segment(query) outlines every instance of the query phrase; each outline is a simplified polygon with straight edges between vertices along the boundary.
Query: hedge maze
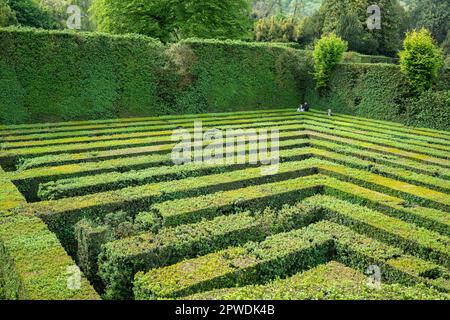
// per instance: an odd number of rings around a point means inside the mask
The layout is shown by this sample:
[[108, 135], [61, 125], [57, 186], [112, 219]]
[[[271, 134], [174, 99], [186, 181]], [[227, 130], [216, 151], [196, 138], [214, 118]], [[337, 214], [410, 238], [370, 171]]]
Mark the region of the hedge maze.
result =
[[[0, 128], [1, 151], [0, 156], [0, 297], [24, 299], [355, 299], [450, 299], [450, 132], [406, 127], [400, 124], [345, 115], [327, 116], [324, 112], [314, 111], [302, 114], [283, 109], [215, 114], [5, 126]], [[170, 156], [175, 144], [171, 139], [172, 131], [180, 127], [192, 131], [195, 120], [202, 120], [204, 128], [276, 128], [280, 131], [279, 171], [273, 175], [262, 176], [259, 165], [202, 163], [174, 165]], [[79, 286], [71, 289], [67, 284], [67, 269], [77, 264], [82, 271]]]

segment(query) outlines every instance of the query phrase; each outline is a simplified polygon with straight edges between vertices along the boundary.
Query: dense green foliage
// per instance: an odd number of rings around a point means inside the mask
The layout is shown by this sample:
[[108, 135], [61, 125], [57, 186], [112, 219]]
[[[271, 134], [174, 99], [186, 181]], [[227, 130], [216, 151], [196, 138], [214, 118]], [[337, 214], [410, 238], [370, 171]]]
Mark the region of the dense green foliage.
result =
[[349, 49], [368, 54], [377, 54], [394, 55], [400, 46], [400, 42], [402, 30], [402, 18], [405, 13], [397, 1], [388, 0], [376, 1], [381, 11], [381, 29], [369, 30], [366, 22], [369, 16], [367, 9], [373, 2], [366, 0], [325, 0], [318, 14], [322, 15], [323, 23], [322, 33], [334, 32], [345, 40], [349, 42]]
[[56, 29], [58, 26], [57, 22], [52, 15], [51, 12], [33, 0], [6, 0], [10, 7], [14, 12], [18, 22], [20, 25], [24, 26], [47, 29]]
[[449, 110], [450, 106], [450, 90], [442, 91], [438, 91], [428, 90], [420, 95], [417, 99], [411, 100], [407, 105], [407, 119], [406, 124], [416, 126], [426, 123], [431, 125], [436, 128], [447, 129], [450, 127], [450, 114]]
[[445, 39], [450, 28], [450, 1], [446, 0], [420, 0], [415, 2], [411, 12], [411, 27], [416, 29], [427, 28], [437, 43], [442, 43]]
[[[398, 66], [390, 64], [355, 64], [339, 64], [331, 75], [328, 90], [319, 95], [312, 86], [307, 95], [307, 99], [313, 107], [325, 110], [330, 108], [334, 111], [376, 119], [395, 121], [416, 126], [421, 126], [446, 130], [450, 129], [450, 122], [448, 116], [448, 104], [445, 100], [449, 92], [447, 83], [442, 79], [442, 90], [435, 93], [428, 91], [422, 94], [416, 94], [412, 92], [406, 78]], [[440, 77], [447, 77], [449, 73], [445, 73]], [[439, 115], [439, 118], [433, 118], [433, 114]]]
[[323, 37], [319, 40], [315, 46], [314, 53], [313, 52], [314, 59], [314, 63], [316, 86], [319, 89], [326, 87], [328, 83], [331, 73], [335, 66], [342, 60], [343, 56], [347, 49], [347, 43], [332, 33], [332, 34]]
[[[171, 61], [180, 61], [187, 64], [189, 70], [185, 79], [181, 84], [188, 85], [176, 99], [178, 112], [189, 113], [196, 113], [241, 110], [268, 108], [276, 106], [284, 107], [296, 105], [304, 93], [303, 89], [307, 81], [310, 64], [310, 53], [272, 44], [259, 44], [227, 41], [223, 42], [212, 40], [186, 40], [174, 46], [171, 52], [174, 57]], [[189, 62], [185, 59], [191, 56], [194, 61], [189, 69]], [[178, 64], [178, 69], [182, 71], [186, 69], [182, 64]], [[186, 50], [195, 54], [187, 54]]]
[[165, 42], [172, 40], [192, 37], [213, 38], [241, 38], [245, 36], [250, 26], [249, 14], [249, 8], [246, 0], [233, 0], [229, 1], [213, 0], [167, 0], [147, 1], [143, 0], [130, 2], [121, 0], [95, 0], [92, 5], [91, 10], [99, 31], [121, 34], [126, 33], [138, 33], [157, 38]]
[[8, 81], [0, 81], [0, 122], [5, 123], [16, 123], [107, 118], [184, 113], [193, 113], [283, 107], [296, 105], [304, 93], [303, 89], [308, 76], [309, 54], [286, 47], [272, 44], [256, 44], [228, 41], [224, 42], [218, 41], [187, 40], [177, 44], [165, 46], [155, 40], [140, 36], [112, 36], [75, 33], [23, 30], [2, 30], [0, 35], [0, 78]]
[[263, 42], [295, 42], [298, 38], [298, 32], [299, 28], [298, 21], [293, 18], [279, 18], [274, 16], [267, 18], [259, 19], [255, 25], [255, 40]]
[[17, 24], [17, 20], [16, 16], [14, 12], [10, 7], [7, 1], [8, 0], [0, 0], [0, 27], [3, 27]]
[[[143, 108], [157, 112], [162, 107], [157, 93], [158, 77], [156, 71], [164, 65], [163, 48], [159, 42], [141, 36], [125, 37], [28, 30], [5, 30], [0, 33], [0, 78], [7, 80], [0, 83], [0, 118], [2, 122], [16, 123], [35, 121], [52, 121], [89, 118], [127, 116], [138, 115], [144, 113]], [[126, 44], [133, 42], [133, 50], [129, 50]]]
[[[353, 64], [338, 65], [330, 75], [328, 89], [318, 95], [312, 86], [313, 58], [311, 52], [293, 49], [286, 45], [191, 39], [176, 44], [164, 46], [157, 41], [141, 36], [112, 36], [75, 33], [9, 29], [0, 31], [0, 98], [0, 122], [5, 123], [24, 123], [31, 122], [114, 118], [119, 117], [249, 110], [288, 107], [295, 108], [308, 91], [307, 99], [313, 108], [328, 109], [358, 115], [410, 123], [417, 125], [444, 129], [448, 127], [444, 116], [442, 122], [414, 116], [417, 112], [407, 112], [408, 105], [419, 98], [413, 98], [405, 78], [396, 65], [354, 64], [361, 62], [391, 62], [388, 58], [350, 53], [345, 53], [344, 60]], [[440, 76], [437, 88], [445, 94], [448, 89], [448, 68]], [[432, 107], [446, 112], [446, 104], [438, 103]]]
[[434, 42], [428, 30], [422, 29], [419, 31], [413, 31], [408, 33], [404, 41], [404, 50], [400, 54], [400, 66], [401, 70], [406, 76], [412, 88], [417, 92], [421, 92], [430, 88], [438, 76], [440, 68], [443, 66], [443, 60], [441, 51]]

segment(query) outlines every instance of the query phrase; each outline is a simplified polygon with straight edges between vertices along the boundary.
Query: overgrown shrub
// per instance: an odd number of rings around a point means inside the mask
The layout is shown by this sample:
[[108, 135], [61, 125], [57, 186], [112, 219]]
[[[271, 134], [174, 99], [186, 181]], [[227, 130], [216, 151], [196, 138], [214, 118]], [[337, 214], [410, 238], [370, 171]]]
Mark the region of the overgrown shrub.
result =
[[404, 41], [404, 50], [400, 54], [400, 66], [401, 70], [406, 76], [413, 90], [417, 92], [421, 92], [430, 89], [434, 81], [437, 77], [439, 71], [443, 64], [443, 59], [441, 51], [434, 42], [429, 31], [423, 28], [419, 31], [414, 30], [408, 33]]
[[324, 36], [316, 43], [314, 51], [314, 64], [316, 85], [318, 89], [326, 87], [332, 70], [342, 59], [344, 53], [347, 49], [347, 43], [335, 35], [336, 34], [330, 33], [332, 34]]

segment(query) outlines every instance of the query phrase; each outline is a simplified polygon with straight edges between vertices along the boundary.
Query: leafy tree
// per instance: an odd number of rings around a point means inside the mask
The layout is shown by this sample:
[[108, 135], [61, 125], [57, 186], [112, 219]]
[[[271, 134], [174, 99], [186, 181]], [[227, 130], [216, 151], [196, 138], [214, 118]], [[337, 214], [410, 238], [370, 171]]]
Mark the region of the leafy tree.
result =
[[412, 28], [419, 29], [425, 27], [430, 31], [433, 37], [438, 43], [442, 43], [446, 38], [448, 30], [450, 30], [450, 1], [446, 0], [423, 0], [419, 1], [416, 1], [412, 7], [411, 14]]
[[438, 76], [440, 68], [443, 66], [443, 59], [441, 51], [436, 45], [430, 33], [427, 29], [424, 28], [419, 31], [413, 30], [415, 31], [408, 32], [404, 41], [404, 50], [400, 52], [400, 66], [401, 70], [406, 76], [412, 88], [417, 92], [421, 92], [430, 89], [434, 81]]
[[332, 70], [342, 59], [344, 54], [347, 50], [348, 46], [347, 42], [338, 37], [333, 33], [324, 36], [316, 43], [313, 54], [314, 60], [314, 70], [315, 68], [314, 76], [316, 81], [316, 85], [318, 89], [326, 87]]
[[7, 0], [0, 0], [0, 27], [3, 27], [17, 24], [17, 20], [15, 14], [10, 7], [6, 1]]
[[97, 25], [99, 31], [114, 33], [139, 33], [158, 38], [165, 42], [191, 37], [210, 38], [240, 38], [246, 35], [250, 28], [249, 14], [250, 10], [247, 0], [232, 0], [228, 1], [218, 0], [133, 0], [94, 0], [91, 10], [94, 21]]
[[297, 26], [296, 34], [298, 42], [305, 47], [313, 44], [316, 40], [320, 38], [322, 34], [323, 25], [324, 21], [324, 16], [320, 10], [313, 15], [303, 18]]
[[238, 39], [244, 37], [249, 33], [251, 26], [249, 17], [250, 9], [247, 0], [230, 0], [226, 1], [220, 0], [183, 0], [185, 1], [174, 0], [175, 3], [181, 2], [176, 13], [177, 21], [177, 25], [179, 32], [181, 38], [197, 37], [204, 38], [219, 38]]
[[15, 13], [17, 20], [20, 25], [38, 28], [49, 29], [56, 29], [58, 25], [57, 21], [53, 17], [50, 11], [46, 9], [38, 3], [32, 0], [6, 0], [10, 7]]
[[295, 42], [297, 38], [296, 34], [298, 22], [293, 17], [287, 18], [279, 18], [274, 16], [267, 18], [263, 18], [257, 21], [255, 25], [255, 40], [263, 42]]
[[363, 25], [361, 24], [357, 13], [353, 9], [348, 11], [343, 11], [339, 18], [335, 31], [337, 35], [338, 35], [347, 41], [349, 45], [350, 50], [359, 51], [368, 51], [363, 49], [367, 39], [365, 38], [364, 29]]
[[371, 0], [324, 0], [320, 13], [323, 17], [323, 25], [322, 34], [333, 32], [348, 42], [350, 50], [371, 54], [378, 53], [376, 54], [394, 55], [401, 46], [401, 36], [404, 31], [402, 26], [406, 13], [404, 9], [397, 0], [378, 0], [376, 4], [380, 7], [381, 13], [381, 29], [369, 30], [367, 26], [367, 19], [369, 16], [366, 9], [373, 4]]

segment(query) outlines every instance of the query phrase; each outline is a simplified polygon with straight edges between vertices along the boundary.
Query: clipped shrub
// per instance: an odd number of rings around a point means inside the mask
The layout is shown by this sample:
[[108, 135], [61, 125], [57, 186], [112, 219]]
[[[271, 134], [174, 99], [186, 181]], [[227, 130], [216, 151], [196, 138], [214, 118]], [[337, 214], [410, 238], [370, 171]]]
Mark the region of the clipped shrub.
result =
[[313, 54], [314, 58], [314, 74], [316, 82], [316, 86], [318, 89], [326, 87], [328, 83], [330, 75], [335, 66], [342, 60], [344, 53], [347, 49], [347, 43], [333, 33], [324, 36], [316, 43]]
[[305, 87], [308, 82], [311, 63], [310, 52], [292, 49], [285, 45], [267, 43], [248, 43], [240, 41], [229, 41], [188, 39], [180, 42], [180, 45], [191, 49], [197, 57], [189, 67], [189, 77], [193, 84], [176, 96], [177, 108], [181, 113], [202, 113], [206, 112], [251, 110], [275, 108], [282, 108], [296, 106], [303, 97]]
[[427, 29], [424, 28], [419, 31], [414, 30], [408, 33], [404, 41], [404, 50], [400, 52], [400, 69], [405, 74], [412, 89], [417, 92], [421, 92], [430, 89], [437, 77], [440, 69], [443, 65], [443, 59], [441, 50], [436, 45], [430, 33]]

